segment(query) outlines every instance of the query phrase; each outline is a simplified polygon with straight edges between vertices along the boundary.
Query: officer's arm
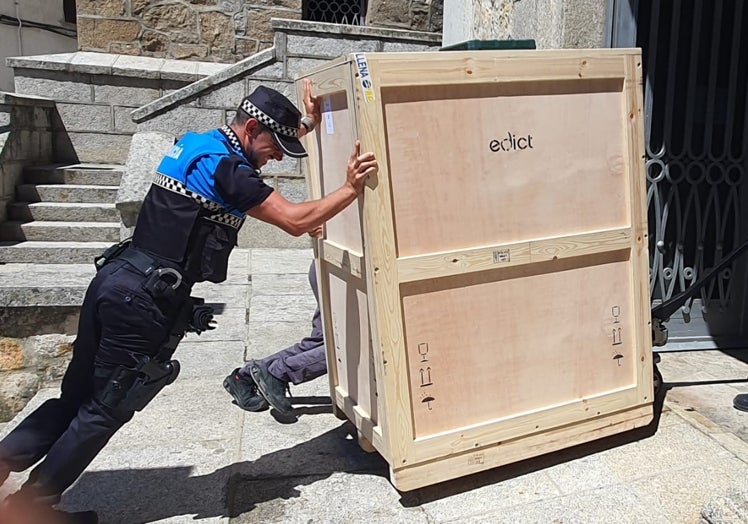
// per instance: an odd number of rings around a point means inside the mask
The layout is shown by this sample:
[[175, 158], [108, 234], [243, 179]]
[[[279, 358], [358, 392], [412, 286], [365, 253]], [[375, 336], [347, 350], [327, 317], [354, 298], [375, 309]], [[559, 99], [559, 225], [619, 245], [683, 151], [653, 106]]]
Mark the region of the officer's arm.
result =
[[318, 200], [295, 203], [290, 202], [277, 192], [273, 192], [260, 204], [252, 208], [246, 212], [249, 216], [272, 224], [295, 236], [300, 236], [312, 230], [336, 215], [352, 203], [363, 190], [366, 179], [377, 172], [378, 167], [373, 152], [360, 154], [360, 145], [357, 141], [353, 152], [348, 162], [346, 181], [341, 188]]

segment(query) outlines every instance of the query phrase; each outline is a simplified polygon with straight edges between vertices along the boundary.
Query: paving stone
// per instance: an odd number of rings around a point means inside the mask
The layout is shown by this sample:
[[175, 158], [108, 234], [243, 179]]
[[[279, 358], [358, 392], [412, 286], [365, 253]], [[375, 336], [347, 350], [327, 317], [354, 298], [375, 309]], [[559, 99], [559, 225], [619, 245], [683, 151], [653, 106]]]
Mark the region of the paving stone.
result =
[[734, 457], [713, 458], [704, 452], [701, 462], [681, 468], [674, 467], [665, 471], [654, 468], [650, 471], [655, 475], [649, 478], [629, 484], [628, 489], [637, 494], [643, 507], [655, 509], [664, 516], [667, 522], [697, 522], [706, 503], [730, 489], [737, 488], [743, 490], [748, 489], [748, 464]]
[[286, 274], [276, 275], [260, 274], [253, 276], [252, 280], [253, 292], [253, 296], [268, 295], [303, 295], [307, 293], [311, 293], [311, 288], [308, 279], [308, 275], [295, 273], [293, 274]]
[[649, 477], [655, 472], [663, 472], [673, 468], [682, 468], [700, 463], [703, 459], [704, 454], [714, 457], [729, 457], [730, 453], [706, 435], [686, 423], [658, 428], [657, 432], [649, 438], [625, 444], [625, 454], [618, 448], [611, 448], [552, 468], [548, 474], [561, 488], [564, 493], [581, 490], [589, 490], [631, 482], [644, 477]]
[[313, 260], [313, 251], [310, 249], [251, 249], [252, 271], [253, 275], [266, 274], [281, 274], [298, 273], [307, 274], [310, 262]]
[[208, 342], [202, 340], [202, 335], [199, 336], [193, 333], [187, 335], [179, 345], [174, 355], [181, 365], [181, 369], [178, 380], [197, 379], [203, 379], [210, 377], [220, 383], [230, 371], [243, 363], [245, 348], [244, 341], [220, 341]]
[[244, 341], [246, 337], [246, 310], [244, 306], [240, 305], [237, 307], [228, 307], [215, 314], [214, 317], [218, 325], [216, 329], [202, 333], [200, 336], [201, 340], [206, 342], [219, 341]]
[[483, 503], [466, 509], [468, 514], [459, 519], [458, 522], [476, 524], [485, 522], [531, 524], [542, 522], [546, 523], [583, 524], [603, 523], [640, 524], [644, 522], [651, 524], [673, 524], [665, 516], [644, 505], [639, 498], [624, 487], [617, 486], [589, 492], [584, 492], [553, 498], [549, 498], [527, 504], [520, 504], [507, 508], [492, 509], [490, 504]]
[[298, 321], [280, 322], [250, 321], [248, 327], [246, 360], [260, 359], [293, 345], [311, 333], [311, 311], [308, 322]]
[[[312, 476], [268, 479], [236, 484], [231, 513], [239, 515], [231, 521], [238, 524], [267, 522], [272, 523], [306, 524], [312, 522], [359, 522], [389, 524], [425, 524], [430, 522], [425, 514], [418, 508], [404, 507], [398, 503], [398, 495], [393, 490], [384, 476], [365, 473], [357, 474], [334, 473], [326, 477]], [[329, 495], [335, 493], [334, 498]]]
[[316, 307], [316, 301], [311, 292], [307, 295], [262, 295], [251, 298], [249, 318], [254, 322], [296, 322], [302, 319], [309, 318]]

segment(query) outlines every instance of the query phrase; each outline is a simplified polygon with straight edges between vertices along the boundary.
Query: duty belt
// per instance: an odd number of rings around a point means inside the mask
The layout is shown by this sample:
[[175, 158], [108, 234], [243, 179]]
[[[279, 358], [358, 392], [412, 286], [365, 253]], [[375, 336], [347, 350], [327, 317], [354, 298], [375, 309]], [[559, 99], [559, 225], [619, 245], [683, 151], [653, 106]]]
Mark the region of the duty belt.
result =
[[107, 249], [101, 256], [96, 258], [95, 264], [98, 270], [109, 262], [116, 259], [125, 261], [146, 277], [142, 287], [155, 298], [163, 298], [172, 299], [177, 298], [184, 293], [188, 296], [190, 287], [183, 277], [182, 273], [175, 268], [164, 265], [146, 253], [131, 246], [129, 239]]
[[[147, 254], [130, 246], [116, 257], [116, 258], [127, 262], [146, 277], [142, 287], [155, 298], [161, 298], [172, 299], [176, 298], [183, 293], [189, 294], [189, 288], [180, 271], [172, 267], [165, 266]], [[185, 289], [180, 293], [183, 283]]]

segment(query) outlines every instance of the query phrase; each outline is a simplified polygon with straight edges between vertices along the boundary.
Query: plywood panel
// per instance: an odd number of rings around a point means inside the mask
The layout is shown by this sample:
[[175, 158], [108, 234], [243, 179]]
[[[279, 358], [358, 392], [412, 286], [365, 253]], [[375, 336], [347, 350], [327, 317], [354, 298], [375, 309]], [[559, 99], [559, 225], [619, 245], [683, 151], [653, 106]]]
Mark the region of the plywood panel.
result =
[[619, 253], [545, 263], [519, 268], [403, 285], [403, 303], [410, 379], [416, 438], [505, 417], [515, 416], [636, 385], [633, 310], [629, 260]]
[[[320, 156], [321, 186], [323, 196], [341, 187], [346, 179], [346, 167], [356, 139], [352, 121], [354, 117], [348, 106], [348, 99], [345, 90], [321, 97], [322, 117], [318, 133], [320, 148], [326, 153]], [[355, 203], [326, 223], [325, 237], [339, 246], [360, 254], [363, 250], [359, 204]]]
[[376, 381], [370, 335], [366, 295], [364, 281], [328, 265], [330, 271], [328, 275], [330, 303], [330, 320], [331, 332], [325, 334], [328, 344], [332, 345], [330, 356], [334, 356], [334, 360], [338, 375], [340, 392], [351, 399], [361, 414], [377, 422]]
[[399, 257], [630, 226], [629, 191], [625, 160], [622, 82], [579, 82], [575, 93], [570, 91], [570, 82], [547, 82], [531, 89], [529, 85], [425, 87], [384, 90], [388, 153]]

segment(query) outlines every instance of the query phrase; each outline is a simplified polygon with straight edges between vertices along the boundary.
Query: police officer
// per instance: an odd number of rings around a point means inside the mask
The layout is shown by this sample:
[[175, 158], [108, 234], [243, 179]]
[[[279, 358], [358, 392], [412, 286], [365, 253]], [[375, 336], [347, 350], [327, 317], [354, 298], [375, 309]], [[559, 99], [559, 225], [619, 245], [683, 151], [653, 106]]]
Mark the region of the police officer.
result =
[[222, 282], [226, 277], [229, 254], [237, 241], [237, 235], [246, 215], [272, 224], [295, 236], [310, 232], [352, 203], [362, 191], [367, 178], [378, 170], [373, 153], [361, 154], [358, 142], [348, 162], [343, 186], [319, 200], [296, 203], [289, 202], [260, 179], [260, 170], [269, 160], [307, 156], [299, 138], [320, 122], [319, 102], [305, 83], [304, 115], [282, 94], [261, 85], [243, 100], [231, 124], [202, 134], [188, 133], [163, 158], [142, 207], [132, 242], [120, 244], [102, 257], [83, 303], [73, 357], [63, 379], [60, 398], [46, 401], [0, 442], [0, 483], [5, 481], [11, 471], [23, 471], [41, 460], [20, 490], [6, 499], [0, 510], [0, 522], [31, 524], [97, 523], [95, 511], [72, 514], [54, 509], [64, 491], [76, 480], [114, 434], [163, 387], [175, 380], [179, 364], [170, 357], [185, 331], [194, 321], [184, 304], [189, 304], [192, 284], [203, 281]]

